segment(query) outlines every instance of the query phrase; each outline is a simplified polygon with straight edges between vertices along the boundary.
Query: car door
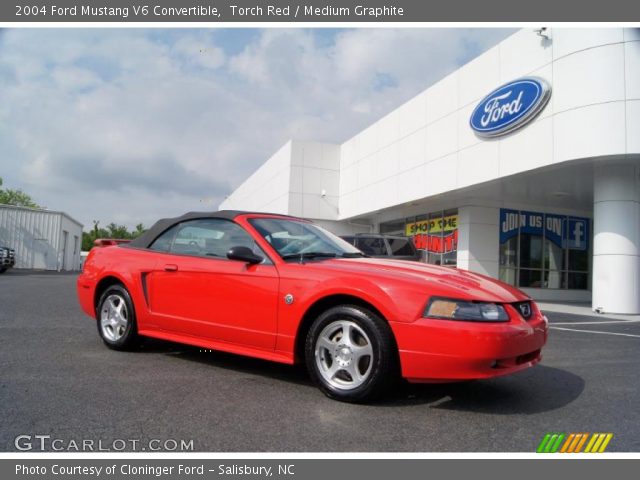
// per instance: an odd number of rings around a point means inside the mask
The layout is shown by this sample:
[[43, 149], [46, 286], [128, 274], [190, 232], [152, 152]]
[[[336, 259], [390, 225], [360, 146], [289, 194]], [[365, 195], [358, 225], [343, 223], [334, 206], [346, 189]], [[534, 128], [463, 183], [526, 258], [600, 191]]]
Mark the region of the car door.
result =
[[[155, 268], [147, 278], [147, 294], [150, 310], [155, 322], [161, 329], [175, 333], [218, 340], [235, 344], [265, 349], [274, 349], [277, 330], [277, 303], [279, 280], [276, 268], [247, 232], [239, 225], [229, 220], [208, 218], [187, 221], [175, 226], [157, 238], [149, 248], [158, 252]], [[241, 261], [227, 259], [226, 252], [233, 246], [247, 246], [266, 259], [263, 263], [254, 265]]]

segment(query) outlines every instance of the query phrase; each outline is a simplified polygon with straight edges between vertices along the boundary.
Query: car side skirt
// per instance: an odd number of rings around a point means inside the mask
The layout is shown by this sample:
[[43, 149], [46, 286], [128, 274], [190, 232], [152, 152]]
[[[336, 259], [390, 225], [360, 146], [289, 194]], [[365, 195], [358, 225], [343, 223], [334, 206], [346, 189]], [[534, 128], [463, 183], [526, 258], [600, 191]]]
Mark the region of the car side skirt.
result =
[[225, 342], [179, 334], [162, 330], [152, 329], [139, 330], [138, 334], [144, 336], [199, 347], [206, 350], [213, 350], [253, 357], [285, 364], [294, 364], [294, 358], [292, 353], [272, 350], [264, 350]]

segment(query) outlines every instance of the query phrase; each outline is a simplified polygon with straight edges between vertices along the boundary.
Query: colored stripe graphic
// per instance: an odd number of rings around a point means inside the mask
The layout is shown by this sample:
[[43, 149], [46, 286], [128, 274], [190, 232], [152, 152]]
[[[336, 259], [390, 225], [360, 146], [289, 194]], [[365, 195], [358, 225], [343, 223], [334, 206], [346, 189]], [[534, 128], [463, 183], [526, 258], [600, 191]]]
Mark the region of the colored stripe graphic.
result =
[[585, 449], [585, 453], [590, 453], [592, 447], [595, 443], [599, 435], [597, 434], [593, 434], [588, 443]]
[[580, 453], [585, 445], [584, 453], [603, 453], [613, 437], [613, 433], [595, 433], [591, 435], [588, 433], [568, 433], [570, 434], [552, 432], [545, 435], [535, 451], [538, 453]]
[[563, 432], [562, 434], [558, 434], [557, 440], [555, 442], [551, 448], [549, 453], [556, 453], [558, 450], [562, 442], [566, 436]]
[[580, 453], [581, 450], [587, 439], [589, 435], [589, 433], [583, 433], [581, 438], [575, 449], [572, 453]]
[[602, 444], [598, 452], [599, 453], [603, 453], [606, 449], [609, 443], [613, 437], [613, 434], [611, 433], [607, 433], [605, 439]]
[[597, 433], [599, 434], [594, 434], [593, 438], [585, 450], [585, 453], [600, 453], [604, 452], [613, 435], [610, 433]]
[[571, 433], [559, 453], [575, 453], [579, 452], [587, 438], [589, 434], [587, 433]]
[[546, 445], [549, 440], [551, 436], [551, 434], [547, 433], [543, 438], [536, 451], [538, 453], [544, 453], [544, 448], [545, 450]]
[[576, 434], [572, 433], [567, 437], [567, 438], [560, 451], [560, 453], [566, 453], [569, 447], [572, 443], [576, 437]]

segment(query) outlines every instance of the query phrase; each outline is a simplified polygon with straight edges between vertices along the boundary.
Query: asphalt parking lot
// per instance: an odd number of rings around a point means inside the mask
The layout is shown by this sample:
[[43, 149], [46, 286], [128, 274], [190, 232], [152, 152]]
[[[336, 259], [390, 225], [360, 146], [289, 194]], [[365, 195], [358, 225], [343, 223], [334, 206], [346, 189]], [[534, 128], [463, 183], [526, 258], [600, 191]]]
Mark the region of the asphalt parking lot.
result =
[[95, 323], [81, 312], [75, 299], [75, 275], [11, 271], [0, 276], [0, 451], [16, 451], [15, 438], [20, 435], [45, 435], [64, 440], [58, 446], [89, 439], [111, 446], [116, 439], [139, 439], [138, 450], [152, 440], [193, 440], [194, 451], [400, 451], [419, 452], [442, 451], [534, 451], [546, 432], [611, 432], [615, 435], [606, 451], [640, 451], [640, 320], [620, 321], [549, 312], [553, 328], [541, 365], [509, 377], [467, 383], [405, 386], [384, 402], [371, 405], [351, 405], [328, 400], [310, 382], [302, 369], [226, 354], [203, 352], [196, 348], [150, 340], [135, 352], [114, 352], [104, 347], [96, 332]]

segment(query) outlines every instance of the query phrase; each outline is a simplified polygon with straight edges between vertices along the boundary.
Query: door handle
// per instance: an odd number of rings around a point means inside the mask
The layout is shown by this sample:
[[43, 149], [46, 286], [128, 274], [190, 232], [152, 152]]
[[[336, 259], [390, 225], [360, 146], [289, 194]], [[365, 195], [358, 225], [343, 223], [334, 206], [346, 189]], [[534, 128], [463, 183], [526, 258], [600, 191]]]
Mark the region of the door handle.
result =
[[168, 272], [173, 272], [178, 271], [178, 266], [174, 264], [168, 264], [164, 265], [164, 270]]

